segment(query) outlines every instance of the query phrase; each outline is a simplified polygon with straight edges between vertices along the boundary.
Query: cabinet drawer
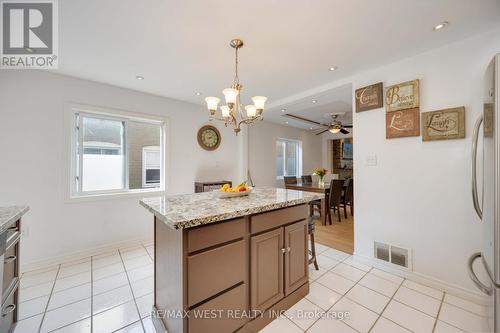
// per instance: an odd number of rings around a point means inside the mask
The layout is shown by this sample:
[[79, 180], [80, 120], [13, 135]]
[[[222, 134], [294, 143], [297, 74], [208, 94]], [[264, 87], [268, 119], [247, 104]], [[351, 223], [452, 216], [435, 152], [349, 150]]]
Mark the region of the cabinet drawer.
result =
[[3, 269], [3, 281], [2, 294], [5, 295], [5, 293], [12, 284], [18, 275], [17, 268], [17, 251], [18, 243], [12, 244], [7, 249], [4, 256]]
[[0, 312], [0, 332], [5, 333], [11, 332], [13, 326], [16, 319], [16, 297], [17, 291], [11, 293], [11, 295], [7, 298], [5, 302], [2, 306]]
[[16, 222], [10, 227], [6, 230], [7, 235], [6, 238], [6, 246], [8, 247], [13, 243], [18, 241], [20, 237], [19, 222]]
[[229, 221], [206, 226], [201, 226], [197, 228], [189, 229], [187, 234], [188, 244], [188, 252], [193, 252], [216, 245], [243, 237], [245, 233], [245, 218], [239, 218]]
[[[247, 319], [240, 313], [247, 309], [246, 283], [239, 286], [221, 295], [194, 309], [189, 312], [188, 329], [188, 333], [230, 333], [235, 331], [239, 328], [244, 325]], [[205, 318], [213, 314], [217, 318]], [[204, 317], [200, 318], [200, 314], [206, 314]]]
[[281, 226], [285, 224], [301, 220], [307, 218], [308, 214], [308, 206], [304, 204], [303, 205], [299, 205], [285, 208], [265, 213], [254, 215], [251, 218], [251, 233], [255, 233]]
[[195, 255], [189, 256], [187, 260], [188, 268], [188, 306], [192, 306], [208, 298], [245, 280], [246, 249], [244, 239], [236, 242], [200, 253]]

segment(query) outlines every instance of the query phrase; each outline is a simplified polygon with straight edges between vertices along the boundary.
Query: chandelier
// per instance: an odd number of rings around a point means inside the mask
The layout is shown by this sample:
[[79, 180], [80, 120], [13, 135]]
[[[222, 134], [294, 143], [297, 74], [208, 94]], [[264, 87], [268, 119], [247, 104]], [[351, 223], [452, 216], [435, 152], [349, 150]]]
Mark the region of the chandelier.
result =
[[207, 97], [205, 99], [209, 113], [209, 121], [216, 120], [223, 121], [226, 127], [231, 124], [236, 135], [240, 132], [242, 124], [250, 125], [254, 123], [258, 120], [263, 120], [263, 115], [264, 105], [267, 99], [265, 96], [256, 96], [252, 97], [253, 104], [245, 106], [243, 111], [243, 106], [240, 101], [242, 86], [239, 81], [238, 72], [238, 50], [244, 45], [242, 40], [238, 39], [234, 39], [230, 41], [230, 46], [235, 49], [235, 76], [233, 80], [233, 83], [230, 88], [227, 88], [222, 91], [225, 99], [225, 105], [220, 106], [221, 116], [217, 116], [218, 105], [220, 101], [220, 99], [216, 97]]

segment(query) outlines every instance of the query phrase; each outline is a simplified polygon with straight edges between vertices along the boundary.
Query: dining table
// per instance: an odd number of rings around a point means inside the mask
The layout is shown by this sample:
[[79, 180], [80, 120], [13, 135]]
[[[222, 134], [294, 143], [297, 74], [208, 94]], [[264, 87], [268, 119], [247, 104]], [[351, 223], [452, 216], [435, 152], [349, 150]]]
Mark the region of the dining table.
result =
[[324, 194], [324, 198], [321, 199], [320, 208], [320, 212], [322, 224], [326, 225], [327, 221], [328, 197], [330, 189], [330, 183], [320, 184], [317, 182], [310, 183], [305, 183], [287, 184], [285, 185], [286, 189], [290, 189], [295, 190], [311, 192], [322, 193]]

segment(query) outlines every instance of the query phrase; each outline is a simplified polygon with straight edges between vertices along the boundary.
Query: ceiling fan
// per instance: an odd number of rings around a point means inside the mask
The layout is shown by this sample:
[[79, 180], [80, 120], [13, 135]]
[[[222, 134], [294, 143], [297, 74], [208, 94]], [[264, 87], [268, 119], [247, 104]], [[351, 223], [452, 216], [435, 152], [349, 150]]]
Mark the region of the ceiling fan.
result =
[[336, 133], [349, 134], [350, 132], [346, 128], [352, 128], [352, 124], [343, 124], [338, 118], [339, 114], [332, 114], [328, 115], [332, 118], [331, 122], [327, 123], [327, 124], [319, 122], [298, 116], [290, 114], [284, 114], [283, 116], [293, 119], [313, 124], [326, 128], [315, 134], [319, 135], [327, 131], [335, 134]]

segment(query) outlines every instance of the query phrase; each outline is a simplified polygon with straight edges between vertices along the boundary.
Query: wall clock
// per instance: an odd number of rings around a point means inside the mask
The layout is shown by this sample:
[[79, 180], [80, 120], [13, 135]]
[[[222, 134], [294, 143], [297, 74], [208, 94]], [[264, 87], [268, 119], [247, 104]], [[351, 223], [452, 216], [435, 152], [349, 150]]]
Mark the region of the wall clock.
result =
[[199, 129], [197, 136], [198, 142], [201, 147], [206, 150], [211, 151], [217, 149], [220, 144], [221, 140], [221, 136], [219, 130], [215, 127], [211, 125], [205, 125]]

